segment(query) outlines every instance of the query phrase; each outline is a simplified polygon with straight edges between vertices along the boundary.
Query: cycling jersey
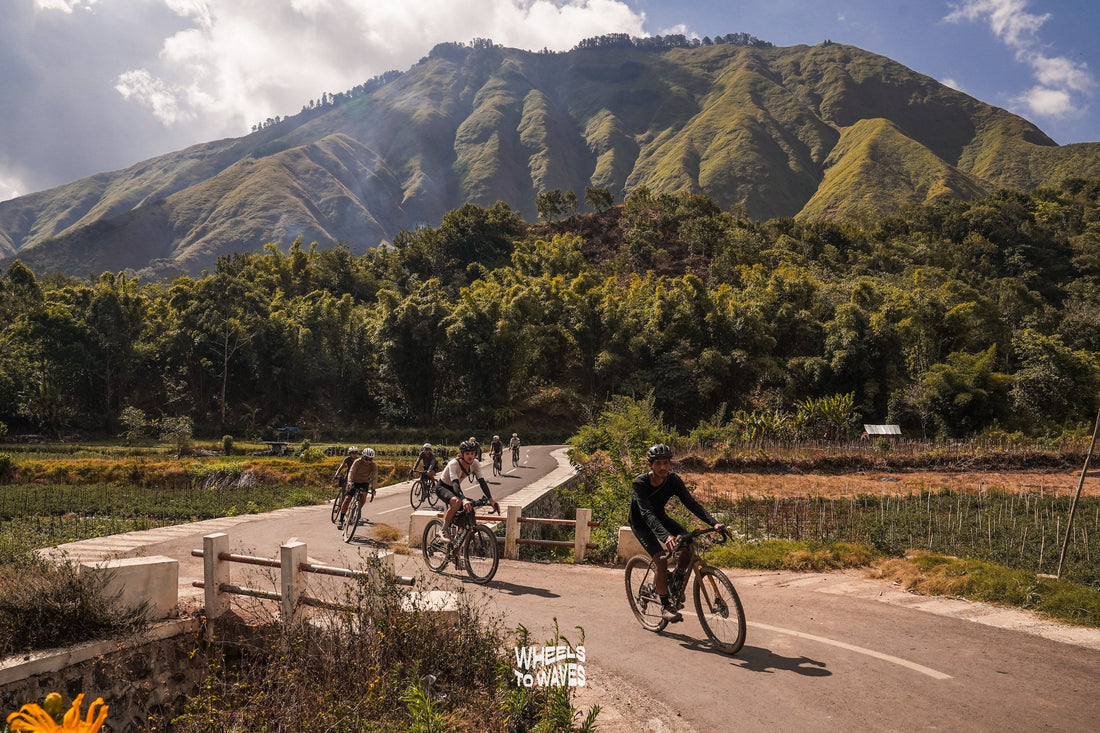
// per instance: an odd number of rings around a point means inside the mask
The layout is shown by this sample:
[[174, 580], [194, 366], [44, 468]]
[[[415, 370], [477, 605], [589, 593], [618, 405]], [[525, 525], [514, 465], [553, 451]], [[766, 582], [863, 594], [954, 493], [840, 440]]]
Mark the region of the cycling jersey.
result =
[[460, 458], [455, 458], [448, 462], [438, 477], [439, 487], [444, 488], [461, 498], [465, 498], [461, 486], [462, 480], [468, 478], [472, 482], [476, 480], [486, 497], [492, 498], [486, 481], [481, 473], [480, 462], [475, 459], [471, 462], [468, 468], [463, 465]]
[[490, 453], [494, 455], [502, 455], [504, 447], [502, 441], [494, 441], [490, 447]]
[[423, 461], [423, 467], [425, 471], [430, 472], [438, 471], [439, 465], [438, 459], [435, 454], [427, 451], [422, 451], [413, 467], [413, 471], [417, 470], [417, 468]]
[[348, 482], [357, 486], [365, 484], [373, 489], [377, 488], [378, 476], [378, 467], [375, 461], [360, 457], [352, 465], [348, 475]]
[[653, 486], [650, 481], [650, 473], [646, 472], [635, 478], [632, 484], [632, 498], [629, 517], [629, 522], [637, 537], [652, 555], [654, 551], [645, 541], [651, 537], [655, 538], [662, 546], [672, 534], [683, 534], [684, 530], [677, 522], [668, 516], [665, 510], [666, 505], [673, 496], [677, 497], [686, 508], [707, 524], [713, 527], [717, 522], [700, 503], [695, 500], [678, 474], [670, 472], [660, 486]]
[[520, 447], [520, 441], [518, 437], [510, 438], [509, 447], [514, 449]]

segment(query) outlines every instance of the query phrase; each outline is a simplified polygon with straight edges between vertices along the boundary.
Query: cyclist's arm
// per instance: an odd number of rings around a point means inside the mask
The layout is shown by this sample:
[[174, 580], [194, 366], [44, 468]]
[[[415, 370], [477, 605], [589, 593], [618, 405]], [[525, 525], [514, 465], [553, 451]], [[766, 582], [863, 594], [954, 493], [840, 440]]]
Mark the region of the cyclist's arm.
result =
[[683, 505], [697, 517], [713, 528], [719, 523], [693, 496], [679, 476], [674, 474], [670, 479], [676, 479], [675, 492]]
[[665, 544], [668, 539], [671, 535], [661, 520], [651, 500], [636, 490], [633, 493], [633, 502], [636, 507], [641, 518], [645, 525], [651, 529], [661, 544]]

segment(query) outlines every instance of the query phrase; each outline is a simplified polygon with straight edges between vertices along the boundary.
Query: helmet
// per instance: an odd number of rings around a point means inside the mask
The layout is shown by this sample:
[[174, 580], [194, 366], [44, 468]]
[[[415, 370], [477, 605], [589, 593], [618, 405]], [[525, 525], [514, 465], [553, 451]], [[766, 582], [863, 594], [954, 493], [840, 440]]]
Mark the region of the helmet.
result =
[[500, 436], [498, 435], [494, 435], [493, 438], [494, 441], [496, 441], [500, 440]]
[[364, 458], [373, 459], [375, 456], [375, 451], [371, 448], [367, 448], [363, 449], [362, 454]]
[[422, 446], [423, 450], [430, 450], [432, 449], [432, 445], [430, 443], [426, 443]]
[[518, 433], [513, 432], [512, 437], [514, 438], [518, 437]]
[[478, 442], [476, 438], [477, 437], [471, 436], [468, 440], [468, 442], [474, 443], [476, 445]]
[[359, 448], [355, 446], [349, 446], [347, 450], [347, 454], [351, 455], [352, 454], [358, 454], [359, 452]]
[[662, 443], [653, 445], [649, 448], [646, 455], [649, 462], [662, 458], [666, 458], [671, 459], [673, 454], [671, 448], [665, 444]]
[[477, 445], [476, 441], [472, 440], [468, 440], [462, 442], [459, 447], [459, 452], [476, 451], [477, 449]]

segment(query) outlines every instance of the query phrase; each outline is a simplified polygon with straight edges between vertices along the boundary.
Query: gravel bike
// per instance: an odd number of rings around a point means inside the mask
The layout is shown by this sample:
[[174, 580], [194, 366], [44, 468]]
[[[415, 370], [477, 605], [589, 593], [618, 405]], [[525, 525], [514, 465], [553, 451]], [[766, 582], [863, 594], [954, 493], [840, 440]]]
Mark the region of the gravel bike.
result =
[[439, 502], [435, 489], [437, 483], [435, 479], [429, 476], [427, 471], [415, 472], [410, 470], [410, 477], [416, 479], [410, 488], [410, 503], [413, 509], [418, 509], [426, 500], [431, 508], [436, 508]]
[[502, 454], [495, 452], [492, 455], [492, 461], [493, 475], [498, 476], [502, 475]]
[[511, 453], [512, 467], [514, 468], [518, 467], [519, 463], [519, 446], [515, 446], [511, 448]]
[[355, 534], [360, 522], [364, 502], [363, 497], [364, 494], [368, 495], [368, 502], [373, 501], [376, 490], [367, 488], [359, 489], [353, 487], [350, 491], [354, 494], [346, 514], [342, 531], [345, 543], [350, 543]]
[[[693, 589], [694, 606], [702, 628], [712, 643], [719, 651], [735, 655], [744, 645], [746, 633], [746, 620], [741, 602], [732, 583], [722, 571], [706, 563], [700, 556], [695, 546], [697, 538], [712, 533], [722, 534], [721, 543], [730, 537], [712, 528], [694, 530], [681, 536], [676, 550], [668, 558], [668, 582], [670, 599], [678, 610], [684, 608], [686, 588], [693, 572], [695, 577]], [[663, 617], [655, 582], [655, 563], [649, 555], [637, 555], [628, 561], [625, 570], [625, 587], [630, 607], [634, 615], [644, 628], [658, 632], [662, 631], [670, 622]], [[674, 572], [682, 552], [690, 553], [689, 563], [682, 579]]]
[[456, 568], [461, 570], [464, 564], [467, 573], [473, 581], [481, 584], [488, 583], [494, 576], [499, 564], [499, 550], [496, 535], [486, 526], [476, 522], [475, 512], [478, 507], [490, 505], [491, 501], [487, 496], [473, 501], [471, 510], [467, 511], [464, 506], [457, 511], [452, 522], [452, 541], [448, 542], [440, 533], [444, 521], [438, 518], [431, 520], [424, 529], [422, 540], [422, 549], [425, 562], [432, 571], [440, 574], [448, 564], [453, 562]]

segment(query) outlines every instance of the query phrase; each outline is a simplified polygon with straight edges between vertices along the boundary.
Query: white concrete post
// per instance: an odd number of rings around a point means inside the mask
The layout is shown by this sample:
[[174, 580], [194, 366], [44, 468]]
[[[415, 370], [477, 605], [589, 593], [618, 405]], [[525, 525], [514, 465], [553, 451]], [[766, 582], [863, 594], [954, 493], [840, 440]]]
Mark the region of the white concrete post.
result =
[[300, 571], [299, 564], [307, 561], [307, 547], [305, 543], [298, 541], [283, 544], [280, 549], [281, 583], [281, 598], [280, 609], [284, 623], [290, 623], [295, 619], [297, 612], [299, 599], [303, 593], [305, 581], [305, 574]]
[[510, 504], [506, 506], [506, 530], [504, 552], [504, 558], [515, 560], [519, 558], [518, 547], [518, 541], [520, 534], [520, 520], [522, 513], [522, 506]]
[[224, 552], [228, 552], [229, 544], [228, 535], [223, 532], [204, 536], [203, 541], [204, 581], [205, 609], [208, 622], [207, 627], [207, 636], [212, 634], [212, 626], [211, 621], [225, 614], [229, 609], [229, 595], [220, 593], [220, 585], [230, 583], [230, 564], [220, 559], [219, 555]]
[[591, 520], [592, 512], [591, 508], [578, 508], [576, 512], [576, 520], [574, 562], [579, 564], [583, 561], [591, 535], [591, 529], [588, 522]]

